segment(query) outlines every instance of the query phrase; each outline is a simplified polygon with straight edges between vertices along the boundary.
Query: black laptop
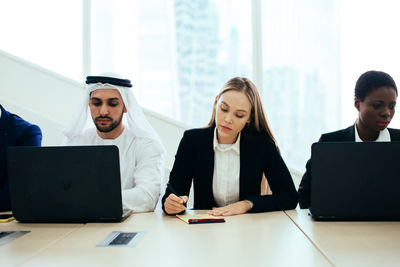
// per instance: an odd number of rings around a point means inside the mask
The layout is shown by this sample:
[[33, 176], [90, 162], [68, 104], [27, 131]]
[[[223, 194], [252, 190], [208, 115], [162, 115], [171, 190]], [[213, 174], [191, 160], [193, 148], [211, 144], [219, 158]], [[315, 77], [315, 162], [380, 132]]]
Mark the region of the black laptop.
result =
[[336, 142], [332, 143], [316, 143], [312, 145], [311, 168], [311, 213], [313, 218], [317, 220], [400, 220], [400, 142], [365, 142], [361, 143], [351, 142]]
[[38, 222], [49, 223], [53, 222], [72, 223], [101, 222], [115, 222], [122, 221], [130, 212], [123, 212], [121, 193], [121, 187], [118, 148], [114, 146], [61, 146], [57, 147], [9, 147], [7, 156], [8, 174], [11, 204], [14, 217], [21, 222]]

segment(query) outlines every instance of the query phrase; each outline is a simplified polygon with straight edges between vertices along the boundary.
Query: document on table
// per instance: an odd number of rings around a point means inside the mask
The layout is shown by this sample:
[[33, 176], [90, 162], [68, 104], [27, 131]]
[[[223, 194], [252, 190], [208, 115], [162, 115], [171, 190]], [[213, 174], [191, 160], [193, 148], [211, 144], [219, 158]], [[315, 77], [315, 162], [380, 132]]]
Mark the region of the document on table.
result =
[[31, 231], [0, 231], [0, 246], [7, 244], [7, 243], [12, 241], [17, 238], [22, 236], [30, 232]]
[[108, 235], [102, 242], [97, 245], [97, 247], [135, 247], [138, 243], [143, 237], [145, 233], [146, 232], [128, 232], [114, 231]]

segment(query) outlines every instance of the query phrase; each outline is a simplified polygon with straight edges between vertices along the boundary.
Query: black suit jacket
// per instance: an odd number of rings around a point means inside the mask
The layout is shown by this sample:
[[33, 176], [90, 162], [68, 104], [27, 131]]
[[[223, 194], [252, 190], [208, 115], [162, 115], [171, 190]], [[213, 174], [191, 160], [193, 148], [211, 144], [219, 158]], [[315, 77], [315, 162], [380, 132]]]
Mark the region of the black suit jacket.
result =
[[[308, 160], [306, 166], [306, 171], [299, 186], [299, 190], [298, 191], [300, 208], [304, 209], [310, 207], [311, 190], [311, 160]], [[320, 138], [318, 142], [355, 142], [355, 133], [354, 124], [348, 128], [329, 133], [323, 134]], [[400, 141], [400, 130], [388, 128], [390, 135], [392, 141]]]
[[[240, 187], [239, 200], [249, 200], [253, 202], [253, 208], [248, 212], [258, 212], [293, 209], [297, 206], [297, 194], [290, 174], [274, 143], [267, 134], [253, 133], [246, 129], [242, 130], [240, 144]], [[170, 174], [169, 182], [173, 189], [180, 195], [189, 195], [192, 179], [194, 188], [194, 209], [210, 209], [217, 206], [213, 194], [214, 150], [213, 151], [214, 126], [213, 127], [189, 130], [185, 132], [177, 151], [173, 168]], [[272, 191], [273, 195], [260, 196], [263, 171], [265, 174]], [[167, 188], [162, 200], [164, 210], [164, 201], [169, 195], [172, 192]]]
[[8, 112], [0, 105], [1, 110], [0, 125], [0, 211], [11, 210], [9, 195], [8, 179], [6, 159], [7, 149], [10, 146], [41, 146], [42, 134], [40, 128], [25, 121], [17, 115]]

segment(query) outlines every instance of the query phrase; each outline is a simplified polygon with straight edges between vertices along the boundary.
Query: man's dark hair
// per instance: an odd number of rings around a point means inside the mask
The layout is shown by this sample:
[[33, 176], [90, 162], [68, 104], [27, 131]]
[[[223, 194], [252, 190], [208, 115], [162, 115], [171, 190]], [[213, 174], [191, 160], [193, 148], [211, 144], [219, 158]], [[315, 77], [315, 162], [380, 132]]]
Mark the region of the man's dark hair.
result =
[[396, 95], [398, 94], [397, 89], [395, 82], [392, 77], [388, 74], [384, 72], [380, 71], [375, 71], [371, 70], [373, 71], [368, 71], [362, 74], [359, 78], [356, 83], [355, 90], [355, 97], [364, 102], [365, 97], [373, 91], [379, 88], [384, 87], [392, 88], [396, 91]]

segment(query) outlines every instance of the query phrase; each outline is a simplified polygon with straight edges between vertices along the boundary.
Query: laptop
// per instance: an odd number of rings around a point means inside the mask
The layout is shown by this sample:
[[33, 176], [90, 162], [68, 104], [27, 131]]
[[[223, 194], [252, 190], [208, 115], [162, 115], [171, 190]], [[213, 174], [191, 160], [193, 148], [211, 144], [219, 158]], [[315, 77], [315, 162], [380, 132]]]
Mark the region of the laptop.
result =
[[316, 220], [400, 220], [400, 171], [399, 167], [400, 151], [400, 142], [365, 142], [361, 143], [351, 142], [336, 142], [332, 143], [316, 143], [312, 145], [311, 168], [311, 215]]
[[123, 211], [121, 192], [120, 169], [118, 147], [114, 146], [59, 146], [57, 147], [8, 147], [7, 158], [8, 174], [11, 204], [14, 217], [20, 222], [63, 223], [110, 222], [120, 222], [129, 215], [129, 211]]

